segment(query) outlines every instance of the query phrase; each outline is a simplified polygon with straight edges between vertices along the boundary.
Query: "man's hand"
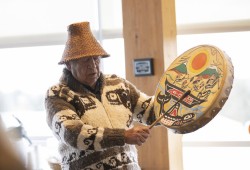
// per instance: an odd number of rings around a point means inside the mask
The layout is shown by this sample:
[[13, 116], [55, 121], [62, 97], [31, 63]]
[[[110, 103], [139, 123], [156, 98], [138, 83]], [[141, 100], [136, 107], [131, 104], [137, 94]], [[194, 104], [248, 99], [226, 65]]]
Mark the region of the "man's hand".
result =
[[140, 126], [136, 126], [131, 129], [125, 131], [125, 143], [130, 144], [135, 144], [140, 146], [146, 141], [150, 134], [149, 128], [146, 126], [142, 126], [141, 124]]

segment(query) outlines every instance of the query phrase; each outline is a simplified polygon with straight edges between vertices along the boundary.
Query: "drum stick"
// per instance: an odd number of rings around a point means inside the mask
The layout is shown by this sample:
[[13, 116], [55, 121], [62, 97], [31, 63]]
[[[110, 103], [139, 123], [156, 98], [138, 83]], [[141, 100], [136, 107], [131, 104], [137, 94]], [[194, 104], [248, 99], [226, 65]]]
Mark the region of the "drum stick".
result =
[[150, 129], [164, 117], [164, 115], [170, 111], [168, 110], [170, 110], [176, 106], [178, 102], [179, 103], [181, 101], [191, 93], [191, 90], [187, 90], [189, 91], [186, 91], [178, 101], [167, 110], [167, 112], [165, 112], [165, 114], [163, 114], [156, 120], [150, 125], [149, 129]]

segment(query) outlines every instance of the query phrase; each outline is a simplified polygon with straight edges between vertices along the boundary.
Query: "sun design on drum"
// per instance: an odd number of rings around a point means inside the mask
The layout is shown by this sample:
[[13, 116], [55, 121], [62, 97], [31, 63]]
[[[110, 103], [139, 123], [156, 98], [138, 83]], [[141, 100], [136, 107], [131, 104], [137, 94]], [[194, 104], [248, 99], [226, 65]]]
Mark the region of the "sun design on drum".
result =
[[211, 60], [208, 54], [208, 51], [204, 50], [204, 51], [193, 54], [189, 59], [187, 63], [188, 73], [190, 75], [197, 75], [201, 73], [202, 72], [207, 69], [210, 64]]

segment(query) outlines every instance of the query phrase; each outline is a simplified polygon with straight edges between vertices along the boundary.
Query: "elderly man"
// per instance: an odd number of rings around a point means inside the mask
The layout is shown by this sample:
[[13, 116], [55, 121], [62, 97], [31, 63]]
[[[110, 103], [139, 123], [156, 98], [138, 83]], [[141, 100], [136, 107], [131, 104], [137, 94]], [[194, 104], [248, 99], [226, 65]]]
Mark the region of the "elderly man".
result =
[[[149, 129], [145, 124], [151, 124], [155, 119], [153, 108], [153, 98], [141, 92], [132, 84], [126, 80], [114, 75], [104, 75], [100, 70], [100, 60], [105, 57], [109, 56], [96, 40], [91, 32], [89, 22], [73, 23], [68, 26], [68, 38], [62, 58], [59, 64], [66, 64], [62, 76], [58, 84], [51, 87], [47, 92], [45, 103], [47, 114], [47, 121], [54, 134], [60, 142], [59, 151], [62, 157], [61, 165], [62, 169], [122, 169], [131, 169], [135, 170], [140, 169], [137, 159], [137, 153], [135, 145], [142, 145], [147, 139], [150, 133]], [[133, 126], [134, 121], [140, 122], [142, 125]]]

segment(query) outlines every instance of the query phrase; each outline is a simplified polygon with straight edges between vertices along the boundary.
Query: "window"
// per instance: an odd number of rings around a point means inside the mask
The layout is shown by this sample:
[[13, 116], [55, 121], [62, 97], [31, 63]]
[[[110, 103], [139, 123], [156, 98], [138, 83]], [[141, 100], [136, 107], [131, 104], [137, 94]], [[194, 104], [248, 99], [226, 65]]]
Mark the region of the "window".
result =
[[[103, 41], [103, 46], [105, 49], [110, 55], [110, 57], [106, 58], [103, 59], [103, 72], [107, 74], [116, 74], [121, 77], [124, 78], [125, 78], [125, 58], [124, 45], [123, 38], [118, 38], [114, 39], [108, 39]], [[115, 65], [117, 67], [114, 67], [114, 63]]]
[[[52, 134], [46, 123], [46, 115], [44, 109], [44, 99], [47, 88], [53, 84], [56, 84], [61, 74], [61, 66], [57, 65], [57, 64], [61, 57], [63, 46], [44, 46], [36, 47], [14, 48], [1, 49], [0, 53], [2, 65], [0, 68], [1, 75], [0, 92], [0, 98], [1, 102], [0, 107], [0, 114], [4, 121], [4, 124], [7, 129], [20, 126], [20, 123], [16, 121], [14, 117], [18, 118], [21, 122], [28, 137], [34, 145], [28, 146], [28, 141], [24, 140], [20, 141], [16, 141], [15, 146], [19, 146], [20, 152], [23, 156], [22, 157], [27, 163], [28, 166], [32, 160], [33, 168], [40, 168], [39, 166], [47, 166], [46, 159], [47, 155], [42, 152], [42, 148], [51, 137], [52, 139]], [[46, 153], [50, 154], [56, 153], [56, 148], [55, 148]], [[43, 158], [36, 162], [42, 155], [42, 153], [44, 154]], [[28, 157], [28, 155], [33, 155], [32, 157]]]
[[50, 34], [57, 33], [64, 33], [66, 28], [70, 23], [84, 21], [91, 21], [94, 29], [98, 28], [98, 0], [74, 0], [74, 2], [66, 0], [52, 0], [54, 1], [46, 0], [11, 0], [5, 1], [5, 0], [1, 2], [0, 9], [1, 13], [0, 18], [1, 21], [0, 34], [1, 37], [8, 37], [30, 35]]
[[192, 133], [183, 135], [183, 157], [185, 170], [197, 170], [201, 168], [205, 170], [212, 169], [238, 169], [237, 166], [241, 165], [241, 170], [246, 170], [250, 168], [247, 159], [250, 148], [250, 136], [248, 130], [248, 123], [250, 119], [249, 111], [250, 109], [250, 103], [248, 99], [250, 92], [250, 77], [246, 70], [248, 67], [249, 60], [247, 56], [248, 50], [248, 45], [250, 42], [250, 32], [232, 32], [228, 33], [203, 34], [189, 35], [184, 35], [178, 36], [178, 43], [179, 51], [183, 51], [184, 47], [188, 49], [194, 46], [202, 44], [211, 44], [216, 46], [227, 53], [229, 57], [231, 57], [234, 68], [234, 77], [233, 87], [229, 96], [228, 100], [222, 109], [213, 120], [202, 128]]
[[[45, 120], [44, 105], [44, 98], [47, 88], [53, 84], [57, 83], [61, 74], [61, 66], [57, 65], [58, 61], [60, 61], [63, 46], [42, 46], [40, 47], [12, 48], [4, 49], [0, 49], [0, 56], [2, 56], [2, 63], [4, 63], [0, 68], [2, 75], [2, 80], [5, 80], [0, 84], [1, 94], [1, 112], [4, 112], [6, 114], [13, 114], [19, 118], [23, 123], [29, 135], [34, 137], [37, 136], [48, 136], [47, 125], [45, 126], [46, 122], [40, 120]], [[37, 126], [39, 124], [42, 126]]]
[[[250, 42], [250, 31], [248, 26], [250, 15], [248, 8], [250, 6], [249, 1], [244, 0], [236, 1], [222, 1], [199, 1], [191, 0], [187, 1], [176, 0], [176, 5], [177, 19], [179, 34], [177, 38], [178, 55], [195, 46], [205, 44], [214, 45], [225, 51], [232, 60], [234, 67], [234, 78], [233, 87], [228, 100], [221, 110], [214, 119], [202, 128], [192, 133], [183, 135], [183, 165], [185, 170], [193, 170], [228, 169], [232, 170], [237, 169], [246, 170], [250, 168], [248, 161], [248, 154], [250, 150], [250, 135], [248, 131], [250, 116], [249, 112], [250, 104], [248, 98], [250, 91], [249, 87], [250, 83], [250, 77], [247, 71], [249, 59], [248, 54], [248, 45]], [[237, 25], [229, 23], [247, 23]]]
[[62, 72], [63, 66], [57, 64], [60, 60], [63, 52], [67, 34], [67, 26], [72, 23], [76, 22], [89, 21], [91, 29], [96, 37], [103, 45], [106, 51], [111, 54], [111, 57], [103, 59], [103, 72], [109, 74], [115, 73], [122, 77], [125, 77], [125, 69], [124, 54], [122, 33], [121, 32], [122, 24], [121, 1], [113, 0], [106, 2], [98, 0], [75, 0], [74, 2], [65, 0], [42, 0], [9, 0], [0, 2], [0, 18], [1, 22], [0, 33], [0, 56], [2, 65], [0, 68], [1, 73], [0, 94], [0, 115], [5, 121], [5, 127], [19, 126], [19, 123], [13, 119], [12, 114], [21, 121], [29, 137], [34, 145], [20, 151], [27, 165], [32, 169], [49, 169], [47, 161], [47, 157], [57, 156], [57, 142], [47, 124], [44, 106], [44, 99], [46, 91], [50, 86], [58, 82]]

